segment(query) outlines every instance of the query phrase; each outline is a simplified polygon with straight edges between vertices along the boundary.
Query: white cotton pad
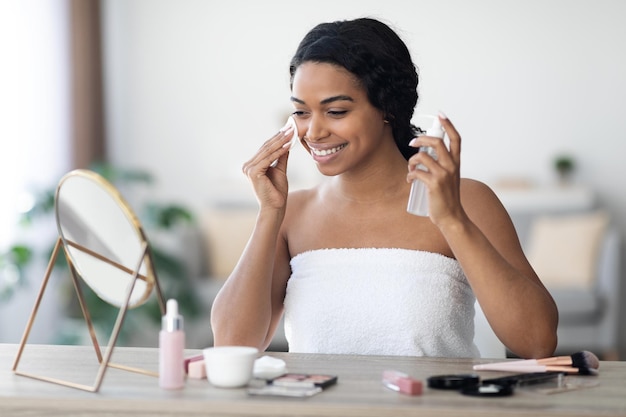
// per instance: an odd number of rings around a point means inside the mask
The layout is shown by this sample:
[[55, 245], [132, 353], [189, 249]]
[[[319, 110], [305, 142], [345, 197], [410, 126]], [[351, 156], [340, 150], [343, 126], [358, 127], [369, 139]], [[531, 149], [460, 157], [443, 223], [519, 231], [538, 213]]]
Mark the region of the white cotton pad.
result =
[[256, 359], [254, 365], [253, 372], [254, 378], [267, 379], [271, 379], [277, 377], [286, 373], [287, 371], [286, 367], [286, 363], [281, 359], [275, 358], [268, 356], [263, 356], [263, 357]]
[[289, 149], [292, 149], [299, 141], [299, 136], [296, 122], [292, 116], [290, 116], [287, 121], [285, 125], [281, 130], [285, 130], [288, 126], [292, 126], [293, 128], [293, 134], [292, 139], [289, 146]]

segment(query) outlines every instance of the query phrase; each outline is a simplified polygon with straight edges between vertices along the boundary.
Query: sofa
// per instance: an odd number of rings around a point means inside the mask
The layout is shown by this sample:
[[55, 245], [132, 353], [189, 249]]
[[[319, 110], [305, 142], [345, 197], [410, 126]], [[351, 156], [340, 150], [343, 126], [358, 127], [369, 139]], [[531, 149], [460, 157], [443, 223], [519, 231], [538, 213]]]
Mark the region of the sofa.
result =
[[556, 354], [568, 355], [578, 351], [588, 350], [607, 360], [619, 359], [620, 327], [620, 299], [624, 290], [621, 281], [621, 235], [615, 227], [609, 214], [602, 206], [593, 190], [583, 187], [569, 186], [496, 190], [510, 214], [525, 252], [531, 264], [553, 297], [559, 310], [558, 343]]

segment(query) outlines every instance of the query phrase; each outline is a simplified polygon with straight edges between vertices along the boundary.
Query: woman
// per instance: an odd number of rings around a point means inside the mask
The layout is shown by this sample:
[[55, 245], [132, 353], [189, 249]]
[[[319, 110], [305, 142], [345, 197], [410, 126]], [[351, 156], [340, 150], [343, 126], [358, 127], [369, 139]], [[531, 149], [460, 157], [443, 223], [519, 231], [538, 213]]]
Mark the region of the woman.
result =
[[[557, 307], [524, 256], [510, 218], [493, 192], [483, 183], [459, 177], [461, 137], [444, 114], [438, 116], [450, 142], [449, 151], [440, 139], [423, 135], [415, 138], [417, 130], [410, 122], [417, 100], [418, 77], [407, 47], [390, 27], [372, 18], [320, 24], [304, 37], [290, 65], [294, 114], [301, 142], [327, 180], [312, 189], [289, 192], [286, 172], [293, 129], [286, 127], [270, 138], [242, 168], [254, 187], [260, 207], [254, 231], [235, 269], [214, 301], [211, 320], [216, 345], [248, 345], [266, 349], [284, 311], [286, 333], [291, 351], [469, 357], [480, 355], [473, 343], [473, 304], [476, 297], [498, 338], [519, 357], [547, 357], [556, 348]], [[406, 212], [411, 182], [416, 179], [425, 182], [429, 197], [429, 217], [416, 216]], [[438, 159], [415, 151], [423, 145], [434, 148]], [[428, 171], [414, 168], [421, 163]]]

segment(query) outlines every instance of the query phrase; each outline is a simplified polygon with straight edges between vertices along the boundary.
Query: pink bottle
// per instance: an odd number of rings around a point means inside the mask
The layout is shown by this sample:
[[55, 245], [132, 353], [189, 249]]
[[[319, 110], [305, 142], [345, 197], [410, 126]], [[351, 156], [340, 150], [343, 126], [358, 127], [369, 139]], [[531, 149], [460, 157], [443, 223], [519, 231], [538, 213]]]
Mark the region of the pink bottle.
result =
[[184, 387], [185, 377], [183, 361], [184, 361], [185, 335], [183, 328], [183, 317], [179, 314], [177, 301], [173, 299], [169, 299], [166, 305], [166, 313], [162, 318], [162, 329], [159, 334], [159, 386], [164, 389], [180, 389]]

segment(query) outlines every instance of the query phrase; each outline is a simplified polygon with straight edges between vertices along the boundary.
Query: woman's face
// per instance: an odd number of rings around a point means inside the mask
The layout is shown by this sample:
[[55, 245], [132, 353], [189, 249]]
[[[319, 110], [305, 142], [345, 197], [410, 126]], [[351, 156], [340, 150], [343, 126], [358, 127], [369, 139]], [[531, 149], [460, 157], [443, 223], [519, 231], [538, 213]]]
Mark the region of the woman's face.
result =
[[370, 104], [365, 90], [351, 73], [341, 67], [326, 63], [305, 62], [297, 68], [293, 78], [292, 89], [292, 101], [295, 107], [294, 116], [303, 144], [317, 164], [321, 173], [325, 175], [336, 175], [360, 167], [373, 161], [384, 143], [390, 143], [395, 146], [389, 125], [385, 123], [382, 112]]

